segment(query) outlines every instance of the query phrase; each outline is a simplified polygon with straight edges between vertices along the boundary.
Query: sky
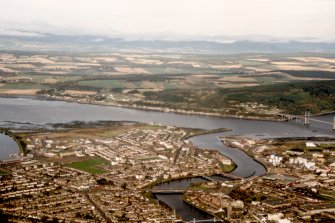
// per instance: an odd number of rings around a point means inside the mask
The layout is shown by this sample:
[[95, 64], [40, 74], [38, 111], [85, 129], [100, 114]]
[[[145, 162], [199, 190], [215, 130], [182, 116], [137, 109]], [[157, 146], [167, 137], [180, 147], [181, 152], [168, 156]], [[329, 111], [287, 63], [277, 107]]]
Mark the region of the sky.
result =
[[0, 34], [11, 35], [40, 35], [36, 33], [46, 33], [72, 35], [123, 36], [142, 36], [179, 37], [215, 37], [224, 36], [234, 38], [239, 37], [252, 38], [253, 36], [274, 37], [286, 39], [314, 39], [328, 41], [335, 41], [335, 0], [0, 0]]

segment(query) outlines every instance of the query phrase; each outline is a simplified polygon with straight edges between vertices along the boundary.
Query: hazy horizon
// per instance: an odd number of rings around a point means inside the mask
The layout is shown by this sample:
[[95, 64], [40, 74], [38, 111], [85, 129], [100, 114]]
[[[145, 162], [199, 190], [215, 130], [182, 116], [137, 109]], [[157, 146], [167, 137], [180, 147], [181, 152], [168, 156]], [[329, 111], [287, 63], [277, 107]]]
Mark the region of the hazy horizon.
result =
[[204, 39], [221, 41], [252, 40], [280, 40], [335, 41], [335, 13], [335, 1], [329, 0], [284, 0], [280, 1], [264, 0], [245, 1], [241, 0], [214, 0], [208, 1], [200, 0], [196, 1], [184, 0], [180, 1], [174, 0], [167, 1], [147, 0], [108, 0], [83, 1], [75, 0], [69, 1], [61, 0], [57, 1], [43, 0], [0, 0], [1, 4], [0, 13], [0, 35], [38, 36], [44, 33], [63, 35], [87, 35], [111, 37], [118, 36], [133, 38], [178, 39]]

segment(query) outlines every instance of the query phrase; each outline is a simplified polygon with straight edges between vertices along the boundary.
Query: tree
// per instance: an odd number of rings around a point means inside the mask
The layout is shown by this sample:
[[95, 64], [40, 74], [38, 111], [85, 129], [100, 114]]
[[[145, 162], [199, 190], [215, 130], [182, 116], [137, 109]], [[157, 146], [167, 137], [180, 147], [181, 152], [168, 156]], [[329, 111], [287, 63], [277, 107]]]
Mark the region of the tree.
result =
[[127, 189], [127, 183], [123, 182], [125, 183], [122, 183], [121, 188], [123, 189]]

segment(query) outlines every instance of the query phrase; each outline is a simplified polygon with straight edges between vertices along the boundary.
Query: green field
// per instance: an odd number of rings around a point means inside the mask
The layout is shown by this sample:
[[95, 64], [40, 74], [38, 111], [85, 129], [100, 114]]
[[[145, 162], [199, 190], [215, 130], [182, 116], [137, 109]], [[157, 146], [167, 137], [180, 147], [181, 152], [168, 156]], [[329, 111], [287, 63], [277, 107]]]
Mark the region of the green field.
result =
[[98, 167], [101, 165], [109, 164], [109, 162], [101, 158], [93, 158], [85, 160], [76, 162], [74, 162], [69, 164], [66, 166], [73, 168], [86, 172], [93, 174], [102, 174], [108, 172]]
[[221, 165], [222, 170], [226, 173], [230, 173], [231, 172], [236, 168], [236, 164], [228, 165], [224, 164], [226, 165]]
[[42, 86], [38, 84], [23, 83], [13, 84], [15, 83], [11, 83], [9, 84], [5, 84], [5, 85], [0, 87], [0, 89], [8, 90], [17, 89], [21, 90], [38, 89], [42, 87]]
[[[70, 97], [74, 100], [83, 100], [89, 103], [98, 101], [104, 104], [116, 103], [127, 106], [143, 106], [165, 108], [211, 113], [222, 115], [233, 115], [249, 117], [276, 118], [275, 113], [280, 112], [292, 114], [303, 114], [305, 110], [309, 110], [314, 114], [335, 110], [335, 55], [323, 54], [254, 54], [220, 55], [170, 54], [134, 53], [130, 56], [127, 52], [112, 56], [102, 53], [55, 54], [51, 53], [41, 55], [52, 60], [56, 69], [46, 69], [50, 62], [27, 62], [24, 66], [12, 64], [11, 60], [5, 57], [0, 61], [2, 66], [12, 70], [10, 75], [0, 69], [0, 93], [12, 95], [23, 94], [35, 94], [35, 91], [22, 91], [36, 88], [39, 96], [55, 97], [67, 101], [66, 97]], [[134, 67], [143, 68], [151, 73], [141, 74], [117, 72], [117, 66], [124, 67]], [[30, 58], [35, 52], [23, 53], [10, 53], [11, 58]], [[92, 91], [97, 93], [90, 95], [69, 93], [65, 90], [84, 91]], [[160, 63], [150, 62], [157, 59]], [[266, 106], [254, 107], [261, 104]], [[103, 57], [108, 59], [97, 59]]]
[[0, 170], [0, 177], [2, 175], [6, 175], [10, 173], [1, 169]]
[[122, 83], [116, 80], [93, 80], [91, 81], [80, 81], [79, 80], [78, 85], [83, 86], [95, 87], [100, 88], [122, 88], [125, 86]]

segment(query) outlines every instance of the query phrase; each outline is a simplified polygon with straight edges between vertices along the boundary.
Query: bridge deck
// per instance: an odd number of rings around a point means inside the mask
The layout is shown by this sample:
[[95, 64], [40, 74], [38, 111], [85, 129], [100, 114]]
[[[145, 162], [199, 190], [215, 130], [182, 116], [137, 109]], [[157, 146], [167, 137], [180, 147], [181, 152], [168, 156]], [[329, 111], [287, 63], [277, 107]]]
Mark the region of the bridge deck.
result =
[[187, 190], [179, 189], [155, 189], [151, 190], [151, 193], [156, 194], [165, 194], [180, 193], [185, 193], [186, 191]]
[[334, 118], [334, 122], [331, 122], [317, 119], [313, 118], [312, 118], [308, 115], [303, 116], [295, 115], [286, 114], [278, 113], [278, 115], [279, 115], [286, 118], [289, 122], [290, 121], [294, 119], [298, 119], [305, 120], [305, 124], [309, 124], [309, 121], [312, 121], [326, 124], [331, 125], [333, 126], [333, 130], [335, 130], [335, 116]]

